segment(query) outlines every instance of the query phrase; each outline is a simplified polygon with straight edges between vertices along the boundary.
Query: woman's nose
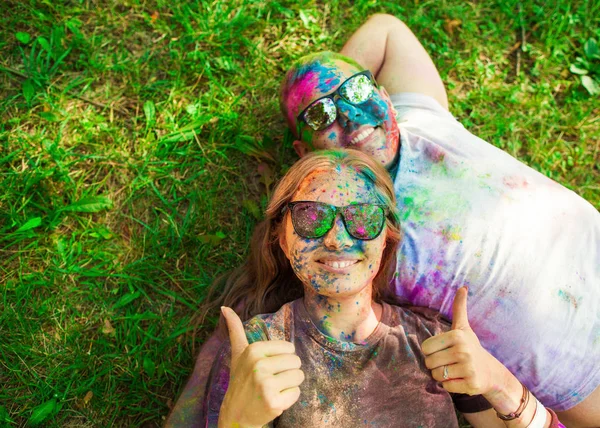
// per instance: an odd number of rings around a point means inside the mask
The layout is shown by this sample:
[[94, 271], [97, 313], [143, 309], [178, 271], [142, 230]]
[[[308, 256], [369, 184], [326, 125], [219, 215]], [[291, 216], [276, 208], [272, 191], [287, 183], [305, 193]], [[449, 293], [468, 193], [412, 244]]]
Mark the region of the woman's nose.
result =
[[347, 231], [342, 219], [339, 213], [335, 220], [333, 227], [326, 234], [323, 242], [326, 247], [330, 249], [339, 249], [347, 247], [350, 247], [354, 244], [352, 238]]

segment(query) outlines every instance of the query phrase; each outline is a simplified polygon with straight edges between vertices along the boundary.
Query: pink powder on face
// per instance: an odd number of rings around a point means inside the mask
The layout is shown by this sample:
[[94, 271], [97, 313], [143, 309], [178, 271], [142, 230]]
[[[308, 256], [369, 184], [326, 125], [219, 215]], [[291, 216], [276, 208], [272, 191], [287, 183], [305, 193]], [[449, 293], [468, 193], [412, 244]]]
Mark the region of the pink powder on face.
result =
[[366, 232], [365, 228], [361, 226], [362, 227], [357, 228], [357, 233], [361, 235], [364, 235]]
[[294, 85], [290, 87], [289, 94], [286, 100], [286, 108], [288, 116], [288, 121], [291, 123], [295, 123], [297, 115], [300, 113], [300, 106], [308, 101], [316, 91], [318, 83], [318, 77], [316, 71], [308, 71], [302, 76], [296, 79]]

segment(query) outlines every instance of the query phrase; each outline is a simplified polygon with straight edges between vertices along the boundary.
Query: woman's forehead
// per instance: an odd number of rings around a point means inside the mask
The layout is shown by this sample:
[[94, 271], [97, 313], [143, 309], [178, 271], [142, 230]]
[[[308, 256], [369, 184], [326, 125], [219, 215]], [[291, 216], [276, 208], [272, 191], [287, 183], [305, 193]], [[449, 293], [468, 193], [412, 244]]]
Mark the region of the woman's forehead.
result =
[[315, 170], [303, 180], [292, 200], [303, 200], [323, 202], [341, 206], [353, 203], [377, 203], [377, 199], [373, 183], [365, 179], [365, 177], [352, 168], [339, 165], [332, 169], [323, 169]]

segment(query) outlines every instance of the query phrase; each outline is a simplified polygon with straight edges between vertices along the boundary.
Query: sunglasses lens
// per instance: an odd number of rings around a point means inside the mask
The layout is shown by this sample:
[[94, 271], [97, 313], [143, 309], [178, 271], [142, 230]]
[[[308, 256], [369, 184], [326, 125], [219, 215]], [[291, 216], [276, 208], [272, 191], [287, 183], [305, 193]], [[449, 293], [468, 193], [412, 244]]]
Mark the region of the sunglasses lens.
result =
[[373, 95], [374, 87], [371, 81], [366, 75], [362, 74], [354, 77], [345, 82], [343, 86], [340, 89], [341, 95], [350, 102], [354, 104], [360, 104], [368, 100]]
[[335, 210], [329, 205], [312, 202], [305, 203], [300, 203], [294, 206], [291, 212], [294, 229], [297, 234], [305, 238], [318, 238], [323, 236], [331, 229], [335, 215]]
[[336, 107], [332, 100], [328, 98], [325, 98], [318, 100], [307, 109], [304, 114], [304, 121], [314, 130], [321, 130], [333, 123], [336, 117]]
[[383, 208], [377, 205], [363, 204], [347, 206], [344, 211], [344, 218], [348, 232], [355, 238], [363, 240], [368, 240], [375, 239], [382, 231], [385, 220], [385, 214]]

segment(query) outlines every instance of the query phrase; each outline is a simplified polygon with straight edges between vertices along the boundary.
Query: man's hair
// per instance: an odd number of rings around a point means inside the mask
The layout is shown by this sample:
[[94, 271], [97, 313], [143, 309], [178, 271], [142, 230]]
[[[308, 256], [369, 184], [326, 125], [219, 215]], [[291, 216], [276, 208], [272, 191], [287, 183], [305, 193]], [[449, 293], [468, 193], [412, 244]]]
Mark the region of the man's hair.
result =
[[335, 61], [343, 61], [355, 67], [359, 70], [363, 70], [365, 68], [354, 60], [338, 53], [329, 51], [323, 51], [306, 55], [295, 61], [286, 74], [282, 83], [280, 93], [280, 108], [292, 133], [298, 138], [296, 127], [294, 125], [296, 113], [287, 110], [288, 101], [293, 97], [303, 97], [301, 89], [313, 72], [321, 68], [322, 64], [331, 63]]

